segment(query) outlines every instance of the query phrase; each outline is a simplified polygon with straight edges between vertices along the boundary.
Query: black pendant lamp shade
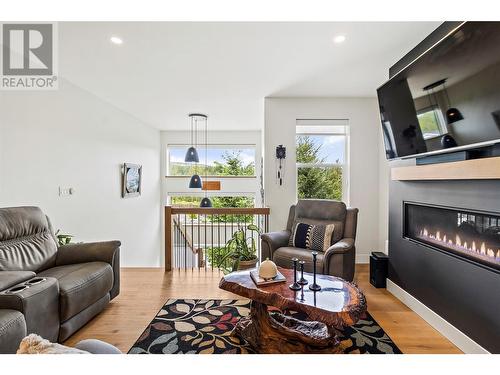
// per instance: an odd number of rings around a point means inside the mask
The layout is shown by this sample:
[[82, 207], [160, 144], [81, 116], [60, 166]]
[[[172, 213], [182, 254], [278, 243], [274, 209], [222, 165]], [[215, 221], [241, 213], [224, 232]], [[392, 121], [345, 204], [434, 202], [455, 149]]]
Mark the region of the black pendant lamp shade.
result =
[[212, 203], [210, 199], [208, 197], [204, 197], [200, 203], [200, 207], [205, 208], [212, 207]]
[[194, 174], [191, 178], [189, 184], [189, 188], [202, 188], [202, 182], [200, 177], [198, 174]]
[[198, 163], [199, 162], [199, 158], [198, 153], [195, 147], [192, 146], [188, 148], [188, 149], [185, 156], [185, 162], [194, 162]]
[[460, 111], [456, 108], [449, 108], [446, 112], [446, 116], [447, 124], [451, 124], [458, 121], [463, 120], [464, 118]]

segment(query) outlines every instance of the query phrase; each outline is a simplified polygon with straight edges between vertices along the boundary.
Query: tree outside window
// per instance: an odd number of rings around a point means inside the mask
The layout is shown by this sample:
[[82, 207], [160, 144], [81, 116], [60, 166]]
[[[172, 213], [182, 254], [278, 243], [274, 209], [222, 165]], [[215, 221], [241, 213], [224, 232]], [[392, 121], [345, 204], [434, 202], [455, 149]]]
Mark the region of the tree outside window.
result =
[[184, 162], [184, 158], [186, 150], [189, 146], [168, 146], [168, 176], [190, 176], [196, 173], [204, 176], [206, 167], [206, 173], [210, 176], [255, 176], [255, 146], [240, 147], [234, 146], [209, 146], [207, 150], [207, 166], [204, 159], [205, 151], [203, 147], [198, 149], [200, 157], [200, 163], [196, 164]]
[[344, 169], [346, 149], [346, 138], [345, 131], [342, 132], [336, 131], [329, 134], [323, 128], [323, 134], [308, 134], [304, 132], [304, 127], [307, 133], [307, 127], [301, 126], [301, 134], [298, 126], [296, 140], [297, 176], [297, 181], [298, 199], [304, 199], [308, 198], [323, 199], [342, 200], [345, 181]]

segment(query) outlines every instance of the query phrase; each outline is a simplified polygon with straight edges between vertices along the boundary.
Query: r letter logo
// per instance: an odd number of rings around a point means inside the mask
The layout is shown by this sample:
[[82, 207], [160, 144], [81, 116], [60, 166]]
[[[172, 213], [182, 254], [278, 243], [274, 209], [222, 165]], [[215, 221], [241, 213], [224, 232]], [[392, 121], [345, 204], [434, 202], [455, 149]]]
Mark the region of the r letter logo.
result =
[[57, 89], [57, 80], [55, 58], [55, 52], [56, 42], [54, 24], [43, 23], [45, 24], [2, 24], [2, 56], [1, 60], [2, 64], [2, 72], [0, 88], [4, 90], [30, 90]]

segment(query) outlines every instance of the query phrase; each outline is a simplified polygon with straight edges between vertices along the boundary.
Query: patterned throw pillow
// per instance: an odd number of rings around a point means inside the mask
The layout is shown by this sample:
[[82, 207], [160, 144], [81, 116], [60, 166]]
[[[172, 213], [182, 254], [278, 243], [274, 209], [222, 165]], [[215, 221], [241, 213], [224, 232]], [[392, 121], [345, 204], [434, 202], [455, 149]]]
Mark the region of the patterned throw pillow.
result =
[[292, 234], [289, 240], [289, 246], [290, 246], [318, 251], [326, 251], [331, 245], [331, 241], [335, 226], [334, 224], [324, 225], [314, 225], [298, 222], [293, 226]]

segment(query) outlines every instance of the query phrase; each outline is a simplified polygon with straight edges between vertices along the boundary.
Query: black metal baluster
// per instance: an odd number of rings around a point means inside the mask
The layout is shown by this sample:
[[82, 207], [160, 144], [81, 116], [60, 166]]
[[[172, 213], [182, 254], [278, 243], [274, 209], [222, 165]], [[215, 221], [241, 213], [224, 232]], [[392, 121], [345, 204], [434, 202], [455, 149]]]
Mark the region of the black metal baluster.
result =
[[[227, 215], [224, 215], [224, 250], [225, 248], [224, 254], [227, 254], [227, 220]], [[227, 260], [225, 260], [224, 263], [224, 267], [226, 267], [226, 264]]]
[[[217, 230], [218, 234], [217, 251], [217, 258], [219, 262], [220, 260], [220, 243], [221, 239], [220, 232], [220, 215], [217, 215]], [[219, 269], [221, 266], [221, 264], [218, 264]]]
[[211, 227], [210, 225], [211, 231], [211, 253], [212, 255], [211, 266], [213, 272], [213, 266], [214, 250], [214, 227], [213, 214], [211, 214]]
[[[187, 226], [188, 224], [186, 215], [184, 215], [184, 239], [185, 245], [184, 243], [183, 249], [184, 249], [188, 246], [187, 237]], [[184, 256], [182, 249], [181, 248], [180, 257], [180, 268], [183, 268]]]
[[204, 218], [204, 225], [205, 231], [204, 242], [204, 246], [202, 254], [204, 263], [204, 267], [206, 271], [207, 257], [207, 220], [207, 216], [205, 213]]
[[[201, 237], [200, 235], [201, 227], [200, 223], [201, 215], [197, 215], [197, 222], [198, 232], [198, 236], [197, 241], [198, 239], [198, 245], [195, 249], [195, 252], [192, 254], [195, 254], [193, 258], [194, 259], [196, 258], [196, 254], [198, 254], [198, 249], [202, 248], [201, 247]], [[193, 262], [193, 267], [194, 265], [194, 260]]]
[[[260, 235], [256, 235], [258, 236], [257, 242], [258, 250], [258, 257], [259, 261], [263, 261], [262, 257], [261, 246], [261, 242]], [[256, 224], [259, 229], [261, 229], [261, 215], [259, 214], [257, 214], [256, 219]]]
[[177, 268], [177, 253], [179, 245], [179, 223], [177, 219], [178, 217], [178, 215], [176, 215], [173, 219], [175, 224], [174, 227], [175, 231], [174, 240], [174, 249], [173, 253], [174, 259], [174, 268]]

